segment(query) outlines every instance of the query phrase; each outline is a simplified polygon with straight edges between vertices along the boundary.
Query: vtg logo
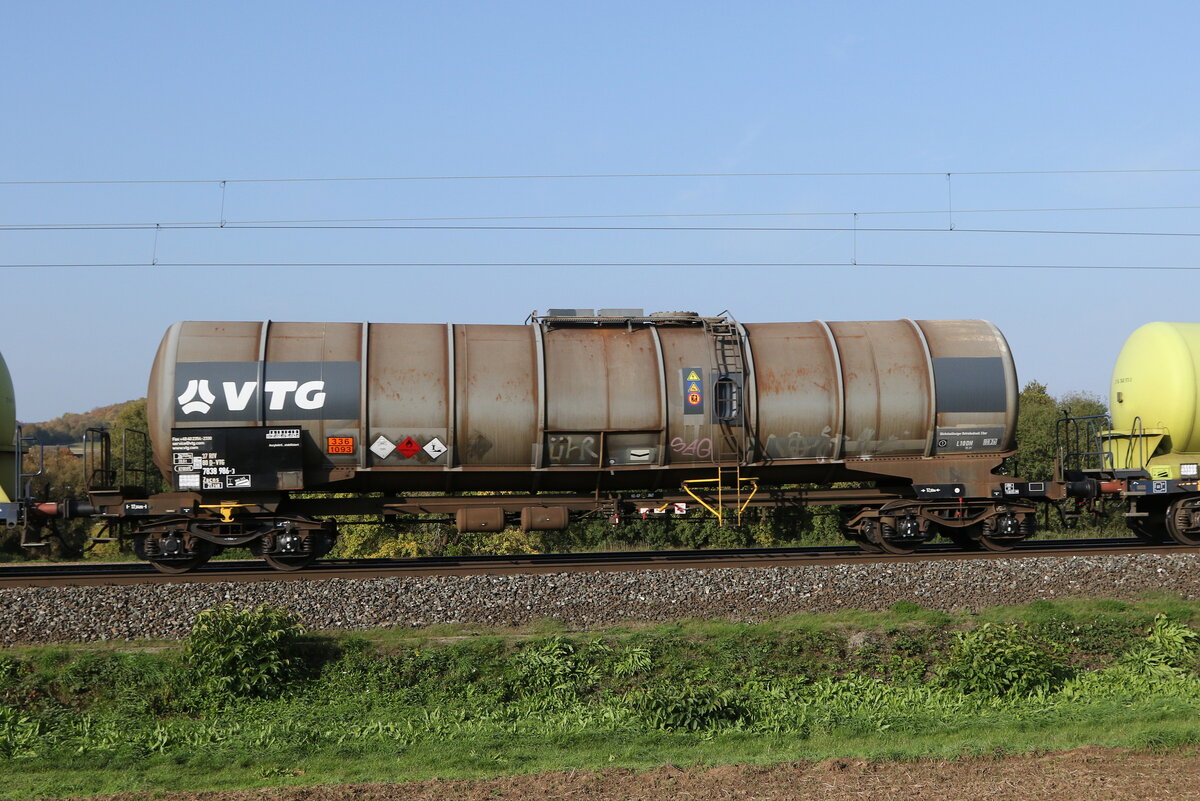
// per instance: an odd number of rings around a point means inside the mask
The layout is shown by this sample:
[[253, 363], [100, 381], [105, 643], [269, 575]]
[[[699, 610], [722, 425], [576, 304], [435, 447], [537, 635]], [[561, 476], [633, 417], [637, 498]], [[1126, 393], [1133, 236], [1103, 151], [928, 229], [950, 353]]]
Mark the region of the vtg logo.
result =
[[[321, 380], [303, 382], [277, 380], [264, 382], [264, 389], [268, 399], [268, 410], [284, 410], [289, 394], [293, 394], [294, 405], [305, 410], [314, 410], [323, 408], [326, 399], [325, 382]], [[209, 414], [216, 397], [210, 387], [209, 379], [190, 379], [185, 390], [177, 399], [185, 415], [194, 413]], [[230, 412], [240, 412], [247, 408], [258, 387], [257, 381], [239, 383], [226, 380], [222, 385], [226, 406]]]
[[176, 402], [176, 419], [180, 421], [201, 419], [205, 422], [260, 421], [264, 422], [315, 419], [353, 420], [359, 416], [360, 365], [356, 362], [269, 362], [264, 365], [253, 362], [178, 363], [173, 391]]

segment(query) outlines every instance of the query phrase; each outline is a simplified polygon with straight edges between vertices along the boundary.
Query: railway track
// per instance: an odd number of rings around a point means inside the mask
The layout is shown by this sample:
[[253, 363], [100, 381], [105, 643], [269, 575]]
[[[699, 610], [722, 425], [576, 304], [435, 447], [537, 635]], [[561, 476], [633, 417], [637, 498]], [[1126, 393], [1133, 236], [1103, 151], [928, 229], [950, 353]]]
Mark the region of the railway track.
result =
[[1132, 537], [1115, 539], [1052, 540], [1021, 543], [1010, 551], [965, 551], [950, 543], [927, 546], [910, 556], [863, 552], [854, 545], [789, 548], [725, 549], [548, 554], [498, 556], [427, 557], [403, 559], [322, 560], [299, 572], [278, 571], [256, 560], [213, 561], [194, 573], [165, 576], [143, 562], [89, 564], [81, 563], [0, 565], [0, 587], [282, 581], [316, 581], [335, 578], [360, 579], [379, 577], [580, 572], [599, 572], [746, 567], [800, 566], [813, 564], [907, 562], [918, 560], [978, 560], [1058, 556], [1189, 553], [1200, 552], [1200, 548], [1173, 544], [1151, 545]]

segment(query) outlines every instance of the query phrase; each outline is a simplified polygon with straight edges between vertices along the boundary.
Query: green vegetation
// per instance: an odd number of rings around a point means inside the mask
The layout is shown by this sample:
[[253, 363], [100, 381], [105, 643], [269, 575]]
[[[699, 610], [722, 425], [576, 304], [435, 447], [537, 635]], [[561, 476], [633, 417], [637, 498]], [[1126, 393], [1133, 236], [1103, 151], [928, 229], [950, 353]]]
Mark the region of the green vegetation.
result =
[[748, 625], [717, 621], [616, 628], [583, 634], [558, 631], [552, 622], [518, 633], [463, 627], [334, 636], [301, 635], [289, 615], [267, 608], [246, 611], [226, 605], [202, 615], [186, 643], [119, 649], [107, 646], [9, 649], [0, 659], [0, 797], [56, 796], [142, 789], [205, 789], [483, 775], [549, 769], [772, 761], [849, 756], [903, 758], [1066, 748], [1088, 744], [1156, 748], [1200, 745], [1199, 603], [1164, 599], [1141, 602], [1044, 602], [960, 618], [901, 602], [889, 613], [849, 612]]
[[[85, 430], [92, 427], [112, 426], [121, 414], [125, 407], [139, 402], [135, 400], [96, 408], [86, 413], [67, 413], [51, 421], [35, 423], [22, 423], [22, 432], [24, 436], [33, 438], [37, 443], [49, 446], [54, 445], [71, 446], [83, 441]], [[141, 403], [144, 410], [145, 399], [141, 399]]]
[[292, 654], [302, 631], [294, 616], [282, 611], [264, 606], [253, 610], [226, 605], [202, 612], [198, 615], [187, 643], [185, 662], [194, 681], [205, 695], [217, 698], [275, 697], [300, 674], [301, 660]]
[[[41, 474], [29, 480], [30, 496], [38, 500], [55, 501], [83, 499], [87, 496], [81, 447], [86, 429], [104, 427], [112, 432], [112, 467], [116, 471], [115, 480], [126, 485], [145, 485], [151, 493], [165, 491], [165, 482], [151, 462], [148, 444], [143, 436], [130, 435], [127, 439], [122, 432], [147, 432], [146, 400], [142, 398], [92, 410], [84, 414], [68, 414], [47, 423], [24, 424], [22, 433], [43, 447], [31, 449], [24, 459], [23, 469], [30, 474], [43, 470]], [[25, 551], [19, 547], [20, 535], [18, 531], [0, 531], [0, 560], [47, 556], [53, 559], [76, 559], [89, 555], [104, 559], [122, 558], [121, 548], [114, 543], [104, 545], [92, 552], [88, 538], [104, 533], [101, 526], [89, 520], [56, 520], [50, 520], [41, 533], [49, 548]], [[133, 558], [126, 543], [126, 558]]]

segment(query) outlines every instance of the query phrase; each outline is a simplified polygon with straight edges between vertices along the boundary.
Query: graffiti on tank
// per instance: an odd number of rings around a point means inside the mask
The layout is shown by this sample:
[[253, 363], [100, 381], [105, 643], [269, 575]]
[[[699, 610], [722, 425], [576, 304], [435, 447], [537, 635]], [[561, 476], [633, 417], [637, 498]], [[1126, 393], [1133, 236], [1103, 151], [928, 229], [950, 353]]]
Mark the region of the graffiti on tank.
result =
[[765, 450], [768, 455], [773, 458], [804, 458], [827, 457], [832, 455], [833, 449], [832, 429], [826, 426], [819, 436], [807, 436], [797, 431], [791, 432], [785, 436], [769, 435], [766, 441]]
[[597, 436], [593, 434], [563, 434], [549, 436], [549, 459], [552, 464], [597, 464], [599, 460]]
[[702, 459], [711, 459], [713, 455], [713, 444], [711, 438], [706, 437], [696, 438], [690, 441], [686, 441], [680, 437], [674, 437], [671, 442], [671, 447], [674, 452], [681, 455], [692, 456]]

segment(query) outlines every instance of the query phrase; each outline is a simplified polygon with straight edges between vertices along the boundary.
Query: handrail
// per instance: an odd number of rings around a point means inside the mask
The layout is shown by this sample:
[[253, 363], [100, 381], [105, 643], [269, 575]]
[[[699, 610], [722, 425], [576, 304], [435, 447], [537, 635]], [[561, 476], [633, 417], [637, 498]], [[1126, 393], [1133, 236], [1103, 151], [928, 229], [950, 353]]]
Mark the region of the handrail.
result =
[[87, 491], [114, 489], [117, 476], [115, 470], [111, 466], [111, 435], [104, 427], [90, 427], [85, 430], [83, 453], [84, 461], [84, 483]]
[[[23, 480], [41, 476], [45, 473], [45, 446], [36, 442], [35, 437], [23, 437], [22, 432], [22, 427], [19, 423], [16, 427], [14, 440], [16, 452], [15, 468], [16, 480], [14, 490], [19, 497], [12, 500], [23, 498], [27, 499], [32, 495], [29, 483]], [[27, 444], [31, 446], [37, 444], [39, 456], [39, 466], [36, 472], [28, 473], [24, 472], [24, 463], [25, 448]]]
[[1097, 468], [1102, 470], [1113, 466], [1113, 454], [1102, 446], [1101, 431], [1110, 427], [1109, 415], [1103, 414], [1072, 416], [1069, 409], [1064, 408], [1060, 417], [1056, 420], [1055, 433], [1055, 452], [1064, 470], [1084, 470]]

